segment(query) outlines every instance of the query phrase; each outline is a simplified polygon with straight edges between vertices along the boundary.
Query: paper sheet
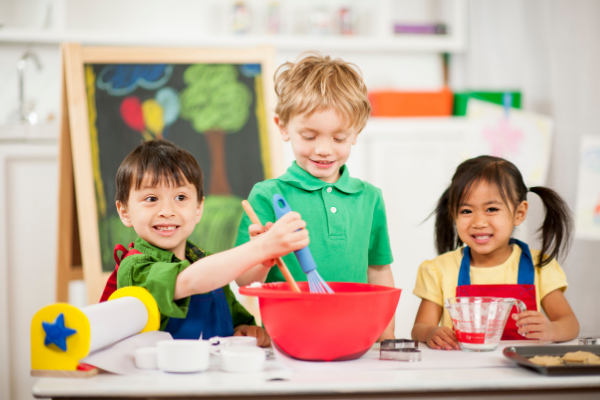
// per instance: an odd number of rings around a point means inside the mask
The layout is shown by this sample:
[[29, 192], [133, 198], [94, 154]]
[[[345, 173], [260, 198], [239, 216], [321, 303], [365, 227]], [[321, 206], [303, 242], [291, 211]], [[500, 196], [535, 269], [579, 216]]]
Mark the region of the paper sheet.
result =
[[514, 163], [519, 169], [527, 186], [536, 186], [545, 184], [550, 158], [553, 121], [549, 118], [542, 115], [511, 108], [507, 118], [502, 106], [479, 100], [469, 99], [467, 109], [468, 128], [466, 138], [466, 145], [462, 157], [466, 159], [485, 154], [504, 158]]
[[579, 170], [577, 200], [575, 211], [576, 235], [577, 239], [590, 240], [600, 240], [600, 137], [590, 135], [586, 135], [582, 137], [579, 161]]
[[430, 349], [425, 343], [419, 343], [419, 348], [422, 353], [422, 362], [410, 362], [383, 360], [379, 360], [379, 345], [375, 346], [364, 355], [358, 359], [350, 361], [332, 362], [310, 362], [293, 359], [274, 347], [276, 359], [285, 367], [296, 372], [333, 372], [356, 371], [397, 370], [463, 369], [505, 367], [517, 368], [516, 364], [503, 356], [502, 352], [505, 347], [514, 346], [533, 346], [542, 344], [536, 341], [503, 341], [497, 349], [491, 352], [481, 352], [475, 353], [457, 350], [447, 351]]
[[158, 370], [146, 370], [138, 369], [135, 365], [135, 351], [137, 348], [150, 347], [155, 347], [157, 342], [163, 340], [173, 340], [171, 333], [160, 331], [151, 331], [132, 336], [121, 341], [110, 347], [98, 350], [84, 358], [81, 362], [93, 365], [103, 370], [117, 374], [126, 375], [158, 375], [163, 373]]

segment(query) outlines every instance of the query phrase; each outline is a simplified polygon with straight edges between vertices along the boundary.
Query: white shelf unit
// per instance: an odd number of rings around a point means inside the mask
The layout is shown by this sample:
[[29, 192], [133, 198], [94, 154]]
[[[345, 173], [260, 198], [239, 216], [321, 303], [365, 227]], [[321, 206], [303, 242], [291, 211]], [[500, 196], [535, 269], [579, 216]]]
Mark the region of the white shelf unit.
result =
[[[207, 1], [198, 17], [197, 27], [188, 21], [179, 24], [170, 20], [160, 27], [153, 29], [159, 20], [147, 20], [149, 27], [138, 21], [127, 25], [116, 20], [110, 30], [96, 26], [90, 11], [80, 17], [77, 12], [81, 13], [81, 6], [71, 0], [49, 0], [55, 8], [38, 11], [37, 14], [46, 12], [43, 23], [24, 22], [18, 7], [27, 6], [32, 0], [19, 1], [9, 0], [13, 11], [1, 21], [5, 26], [0, 31], [0, 43], [41, 44], [57, 44], [63, 42], [77, 42], [88, 45], [188, 46], [193, 47], [241, 47], [263, 45], [270, 45], [281, 51], [302, 51], [309, 49], [361, 52], [463, 52], [466, 47], [466, 26], [467, 0], [417, 0], [437, 4], [438, 8], [444, 7], [450, 33], [442, 35], [393, 34], [393, 25], [397, 8], [405, 4], [414, 4], [403, 0], [378, 0], [368, 4], [363, 0], [354, 0], [358, 10], [365, 11], [366, 6], [372, 4], [370, 12], [364, 19], [368, 19], [370, 26], [367, 33], [346, 36], [338, 35], [321, 36], [295, 33], [291, 28], [282, 35], [268, 35], [260, 32], [241, 35], [230, 34], [223, 28], [228, 20], [222, 16], [233, 1], [219, 3], [219, 11], [213, 19], [209, 14], [216, 7], [214, 2]], [[122, 13], [133, 12], [138, 1], [122, 2]], [[289, 2], [284, 16], [291, 20], [290, 4], [299, 4]], [[264, 6], [270, 0], [252, 0], [249, 4], [258, 3]], [[173, 4], [183, 9], [186, 0], [179, 0]], [[85, 18], [90, 18], [89, 27], [85, 27]], [[47, 29], [36, 27], [44, 24], [52, 27]], [[107, 0], [102, 3], [111, 3], [116, 0]], [[343, 5], [344, 1], [330, 4]], [[197, 2], [193, 7], [200, 7]], [[152, 3], [162, 2], [157, 0]]]
[[101, 33], [80, 31], [55, 31], [8, 28], [0, 31], [0, 43], [19, 43], [58, 44], [64, 42], [75, 42], [87, 45], [125, 45], [158, 46], [213, 47], [246, 47], [264, 45], [270, 45], [281, 51], [303, 51], [307, 49], [322, 49], [342, 51], [365, 52], [462, 52], [465, 48], [464, 39], [433, 37], [410, 35], [412, 36], [379, 39], [364, 37], [316, 37], [293, 35], [295, 36], [221, 36], [190, 38], [181, 38], [176, 35], [170, 36], [158, 35], [154, 36], [123, 33], [105, 32]]

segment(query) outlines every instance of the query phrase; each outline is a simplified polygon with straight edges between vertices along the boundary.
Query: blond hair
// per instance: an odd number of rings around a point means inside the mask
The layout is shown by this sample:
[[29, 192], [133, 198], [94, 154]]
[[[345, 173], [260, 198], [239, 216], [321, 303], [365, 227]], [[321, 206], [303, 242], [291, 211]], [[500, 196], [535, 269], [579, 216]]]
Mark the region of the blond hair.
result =
[[367, 90], [360, 71], [356, 65], [344, 61], [338, 58], [332, 59], [317, 52], [308, 52], [300, 55], [299, 59], [296, 63], [286, 62], [278, 68], [275, 74], [275, 89], [278, 99], [275, 112], [285, 127], [293, 116], [303, 114], [311, 115], [315, 112], [332, 109], [337, 112], [341, 119], [344, 128], [356, 128], [358, 133], [365, 127], [371, 108], [367, 96]]

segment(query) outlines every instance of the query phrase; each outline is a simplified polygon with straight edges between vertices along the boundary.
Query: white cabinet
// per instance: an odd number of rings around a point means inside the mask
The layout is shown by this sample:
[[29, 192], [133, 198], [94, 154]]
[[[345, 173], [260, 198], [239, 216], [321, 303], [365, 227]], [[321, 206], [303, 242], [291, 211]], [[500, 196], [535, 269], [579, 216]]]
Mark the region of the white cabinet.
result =
[[57, 192], [58, 165], [56, 144], [15, 143], [9, 144], [0, 142], [0, 322], [0, 399], [23, 400], [32, 398], [31, 389], [36, 379], [29, 376], [30, 366], [30, 323], [33, 316], [39, 309], [55, 301], [56, 272]]

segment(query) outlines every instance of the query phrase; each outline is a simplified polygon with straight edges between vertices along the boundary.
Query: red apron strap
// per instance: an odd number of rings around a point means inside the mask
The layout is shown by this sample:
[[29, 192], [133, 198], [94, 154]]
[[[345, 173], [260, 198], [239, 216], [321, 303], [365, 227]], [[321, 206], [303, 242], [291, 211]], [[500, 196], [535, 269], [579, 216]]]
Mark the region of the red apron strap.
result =
[[[100, 300], [100, 302], [105, 302], [117, 289], [117, 275], [119, 266], [123, 259], [131, 255], [143, 254], [137, 250], [133, 248], [134, 243], [132, 242], [129, 246], [129, 250], [123, 246], [118, 243], [115, 247], [114, 254], [114, 258], [116, 262], [115, 270], [111, 274], [107, 282]], [[120, 251], [123, 253], [121, 257], [119, 257], [118, 252]]]
[[[117, 265], [118, 266], [122, 260], [125, 256], [125, 255], [128, 251], [125, 247], [120, 244], [117, 244], [115, 247], [113, 255], [114, 255], [114, 258]], [[118, 256], [118, 252], [120, 251], [124, 254], [120, 257]]]

